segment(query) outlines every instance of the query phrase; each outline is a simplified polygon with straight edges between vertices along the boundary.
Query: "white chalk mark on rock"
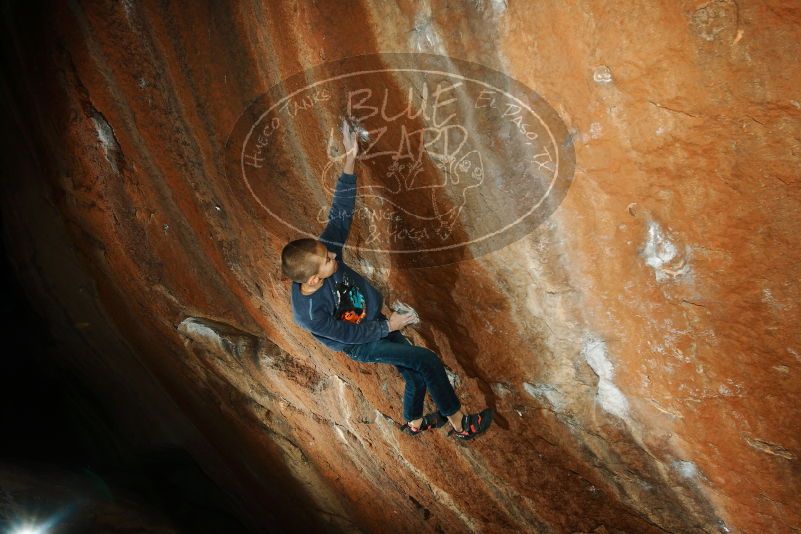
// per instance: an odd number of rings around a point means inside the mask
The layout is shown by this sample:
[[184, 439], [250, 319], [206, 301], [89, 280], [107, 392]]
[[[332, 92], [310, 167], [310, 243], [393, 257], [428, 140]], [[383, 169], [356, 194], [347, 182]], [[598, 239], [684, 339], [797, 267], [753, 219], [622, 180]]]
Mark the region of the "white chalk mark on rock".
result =
[[594, 69], [593, 74], [593, 82], [601, 84], [608, 84], [613, 82], [613, 78], [611, 70], [608, 66], [603, 65]]
[[415, 24], [411, 31], [411, 35], [409, 45], [413, 51], [418, 52], [435, 51], [439, 46], [441, 41], [436, 31], [430, 14], [421, 13], [416, 16]]
[[95, 113], [90, 117], [94, 125], [98, 140], [100, 141], [106, 160], [111, 164], [114, 171], [119, 172], [118, 162], [121, 152], [111, 127], [102, 115], [98, 113]]
[[684, 247], [684, 251], [680, 252], [678, 247], [666, 234], [660, 225], [654, 221], [649, 221], [647, 227], [647, 234], [646, 241], [640, 253], [647, 265], [654, 269], [656, 280], [661, 282], [687, 274], [691, 270], [686, 259], [689, 252], [688, 247]]
[[675, 461], [671, 464], [673, 468], [682, 478], [690, 480], [696, 479], [698, 475], [698, 471], [697, 467], [693, 462], [689, 461]]
[[526, 392], [533, 397], [541, 401], [545, 401], [555, 412], [560, 413], [564, 412], [565, 402], [557, 388], [550, 384], [537, 384], [523, 383], [523, 387]]
[[581, 354], [599, 378], [596, 400], [605, 411], [623, 419], [628, 418], [628, 401], [620, 389], [613, 384], [614, 366], [608, 357], [606, 343], [602, 340], [591, 337], [586, 341]]

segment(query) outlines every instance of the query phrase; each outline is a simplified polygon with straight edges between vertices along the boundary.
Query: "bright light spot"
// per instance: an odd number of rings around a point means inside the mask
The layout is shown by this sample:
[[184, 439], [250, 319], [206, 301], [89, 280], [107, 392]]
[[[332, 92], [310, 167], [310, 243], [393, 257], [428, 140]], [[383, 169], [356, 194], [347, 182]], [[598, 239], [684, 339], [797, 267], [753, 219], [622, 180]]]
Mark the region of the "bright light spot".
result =
[[37, 527], [28, 525], [24, 525], [16, 528], [11, 534], [44, 534], [44, 530], [40, 527]]

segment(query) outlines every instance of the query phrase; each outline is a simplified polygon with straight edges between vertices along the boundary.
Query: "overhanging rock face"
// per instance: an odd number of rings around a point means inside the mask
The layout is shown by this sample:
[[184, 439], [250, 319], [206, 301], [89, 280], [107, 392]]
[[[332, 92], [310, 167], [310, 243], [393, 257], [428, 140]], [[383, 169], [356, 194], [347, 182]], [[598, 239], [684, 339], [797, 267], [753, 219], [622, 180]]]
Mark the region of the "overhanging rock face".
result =
[[[801, 124], [800, 12], [794, 8], [715, 0], [705, 3], [650, 2], [646, 8], [622, 2], [578, 6], [501, 1], [465, 3], [309, 2], [73, 5], [7, 24], [6, 54], [19, 68], [7, 96], [19, 134], [9, 139], [10, 175], [3, 200], [5, 236], [25, 284], [41, 307], [60, 307], [49, 318], [76, 344], [127, 347], [145, 371], [135, 380], [153, 380], [207, 441], [183, 443], [201, 459], [215, 457], [211, 474], [240, 498], [256, 521], [366, 532], [782, 532], [801, 529], [799, 280]], [[437, 432], [412, 438], [399, 432], [403, 380], [392, 367], [360, 364], [325, 349], [292, 323], [288, 281], [280, 277], [280, 249], [289, 237], [319, 233], [338, 169], [338, 138], [328, 134], [347, 110], [347, 86], [281, 116], [280, 143], [264, 143], [257, 180], [230, 171], [242, 118], [260, 120], [253, 103], [270, 106], [294, 88], [300, 72], [331, 72], [365, 55], [388, 69], [369, 79], [376, 93], [396, 91], [393, 110], [406, 96], [393, 54], [452, 57], [447, 77], [474, 64], [508, 77], [507, 91], [524, 86], [555, 114], [541, 126], [553, 134], [552, 170], [567, 181], [542, 218], [514, 239], [484, 248], [470, 240], [515, 220], [540, 189], [520, 191], [510, 177], [548, 178], [526, 140], [546, 143], [533, 122], [478, 107], [480, 92], [455, 103], [453, 141], [460, 132], [475, 148], [451, 159], [430, 156], [421, 167], [392, 168], [393, 157], [358, 162], [360, 185], [404, 189], [408, 197], [362, 195], [345, 260], [372, 280], [390, 302], [397, 298], [415, 307], [423, 322], [406, 335], [440, 354], [467, 409], [495, 408], [492, 431], [465, 447]], [[387, 201], [399, 216], [437, 222], [425, 239], [462, 240], [454, 253], [416, 267], [409, 259], [411, 229], [401, 238], [392, 217], [373, 217]], [[74, 365], [100, 383], [118, 367], [112, 350], [99, 350]], [[62, 248], [80, 258], [81, 297], [71, 294], [75, 265], [65, 270]], [[416, 139], [436, 154], [445, 123]], [[365, 156], [379, 126], [365, 115]], [[107, 322], [84, 320], [91, 302]], [[453, 187], [423, 194], [420, 184]]]

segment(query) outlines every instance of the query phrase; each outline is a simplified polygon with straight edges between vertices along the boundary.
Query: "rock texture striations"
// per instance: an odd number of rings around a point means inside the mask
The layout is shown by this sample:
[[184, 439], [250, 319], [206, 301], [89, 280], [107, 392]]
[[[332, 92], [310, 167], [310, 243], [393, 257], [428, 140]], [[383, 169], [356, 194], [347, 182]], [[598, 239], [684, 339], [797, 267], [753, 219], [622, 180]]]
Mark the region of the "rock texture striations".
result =
[[[14, 74], [4, 86], [4, 104], [12, 116], [3, 199], [3, 229], [18, 272], [58, 339], [73, 349], [72, 365], [95, 383], [134, 437], [157, 433], [189, 448], [214, 478], [238, 496], [255, 526], [374, 532], [790, 532], [800, 530], [801, 391], [799, 169], [801, 161], [801, 10], [785, 2], [657, 2], [543, 3], [492, 1], [463, 2], [66, 3], [32, 12], [5, 12], [4, 55]], [[416, 308], [422, 323], [407, 335], [441, 355], [467, 408], [497, 410], [492, 432], [464, 447], [437, 433], [412, 439], [398, 432], [402, 378], [390, 367], [359, 365], [320, 346], [291, 322], [288, 282], [280, 277], [279, 253], [286, 239], [225, 167], [226, 139], [247, 105], [283, 79], [327, 61], [384, 52], [439, 54], [485, 65], [528, 85], [554, 107], [570, 132], [576, 161], [574, 183], [556, 212], [527, 236], [486, 255], [427, 269], [400, 269], [393, 255], [346, 249], [346, 260], [386, 292]], [[329, 194], [318, 179], [325, 142], [298, 128], [288, 160], [279, 162], [300, 220], [316, 224], [304, 205]], [[336, 121], [336, 109], [315, 110], [321, 124]], [[489, 200], [482, 217], [508, 209]], [[472, 214], [467, 213], [457, 229], [469, 234]]]

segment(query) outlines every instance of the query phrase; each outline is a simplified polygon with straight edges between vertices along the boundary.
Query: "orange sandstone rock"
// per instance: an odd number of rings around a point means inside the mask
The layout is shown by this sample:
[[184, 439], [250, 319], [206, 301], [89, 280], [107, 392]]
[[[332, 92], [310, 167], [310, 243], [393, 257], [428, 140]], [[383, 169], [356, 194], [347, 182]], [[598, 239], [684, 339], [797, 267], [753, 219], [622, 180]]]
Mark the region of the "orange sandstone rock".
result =
[[[782, 2], [531, 3], [494, 1], [436, 2], [94, 3], [74, 4], [6, 23], [5, 55], [16, 66], [5, 97], [15, 123], [6, 145], [9, 164], [3, 199], [5, 236], [22, 279], [80, 372], [93, 381], [134, 436], [138, 424], [187, 447], [220, 483], [239, 496], [253, 524], [386, 532], [788, 532], [801, 528], [799, 278], [801, 119], [799, 55], [801, 11]], [[494, 429], [465, 448], [436, 433], [412, 440], [397, 432], [403, 383], [393, 368], [362, 365], [324, 349], [291, 322], [288, 282], [280, 278], [279, 255], [287, 230], [259, 206], [226, 166], [228, 136], [254, 99], [300, 72], [363, 54], [430, 53], [486, 66], [537, 92], [558, 114], [575, 156], [575, 172], [564, 199], [545, 220], [525, 235], [479, 256], [466, 249], [450, 263], [409, 270], [398, 255], [368, 250], [369, 220], [356, 220], [346, 261], [367, 274], [389, 299], [399, 298], [416, 309], [423, 323], [407, 335], [437, 352], [458, 381], [457, 392], [471, 410], [489, 405], [497, 411]], [[335, 108], [320, 106], [286, 128], [282, 149], [265, 156], [304, 230], [320, 228], [318, 209], [331, 199], [320, 172], [328, 162], [327, 128], [338, 119]], [[481, 160], [512, 176], [520, 162], [498, 156], [511, 150], [498, 124], [482, 117], [464, 122], [466, 134], [482, 139]], [[518, 209], [490, 195], [458, 217], [452, 235], [462, 238]], [[384, 176], [364, 160], [356, 170], [362, 177]], [[399, 88], [399, 77], [388, 75], [374, 83]], [[455, 200], [447, 195], [433, 205], [447, 210]], [[432, 165], [424, 175], [429, 181], [445, 172]], [[423, 207], [422, 197], [405, 207]]]

